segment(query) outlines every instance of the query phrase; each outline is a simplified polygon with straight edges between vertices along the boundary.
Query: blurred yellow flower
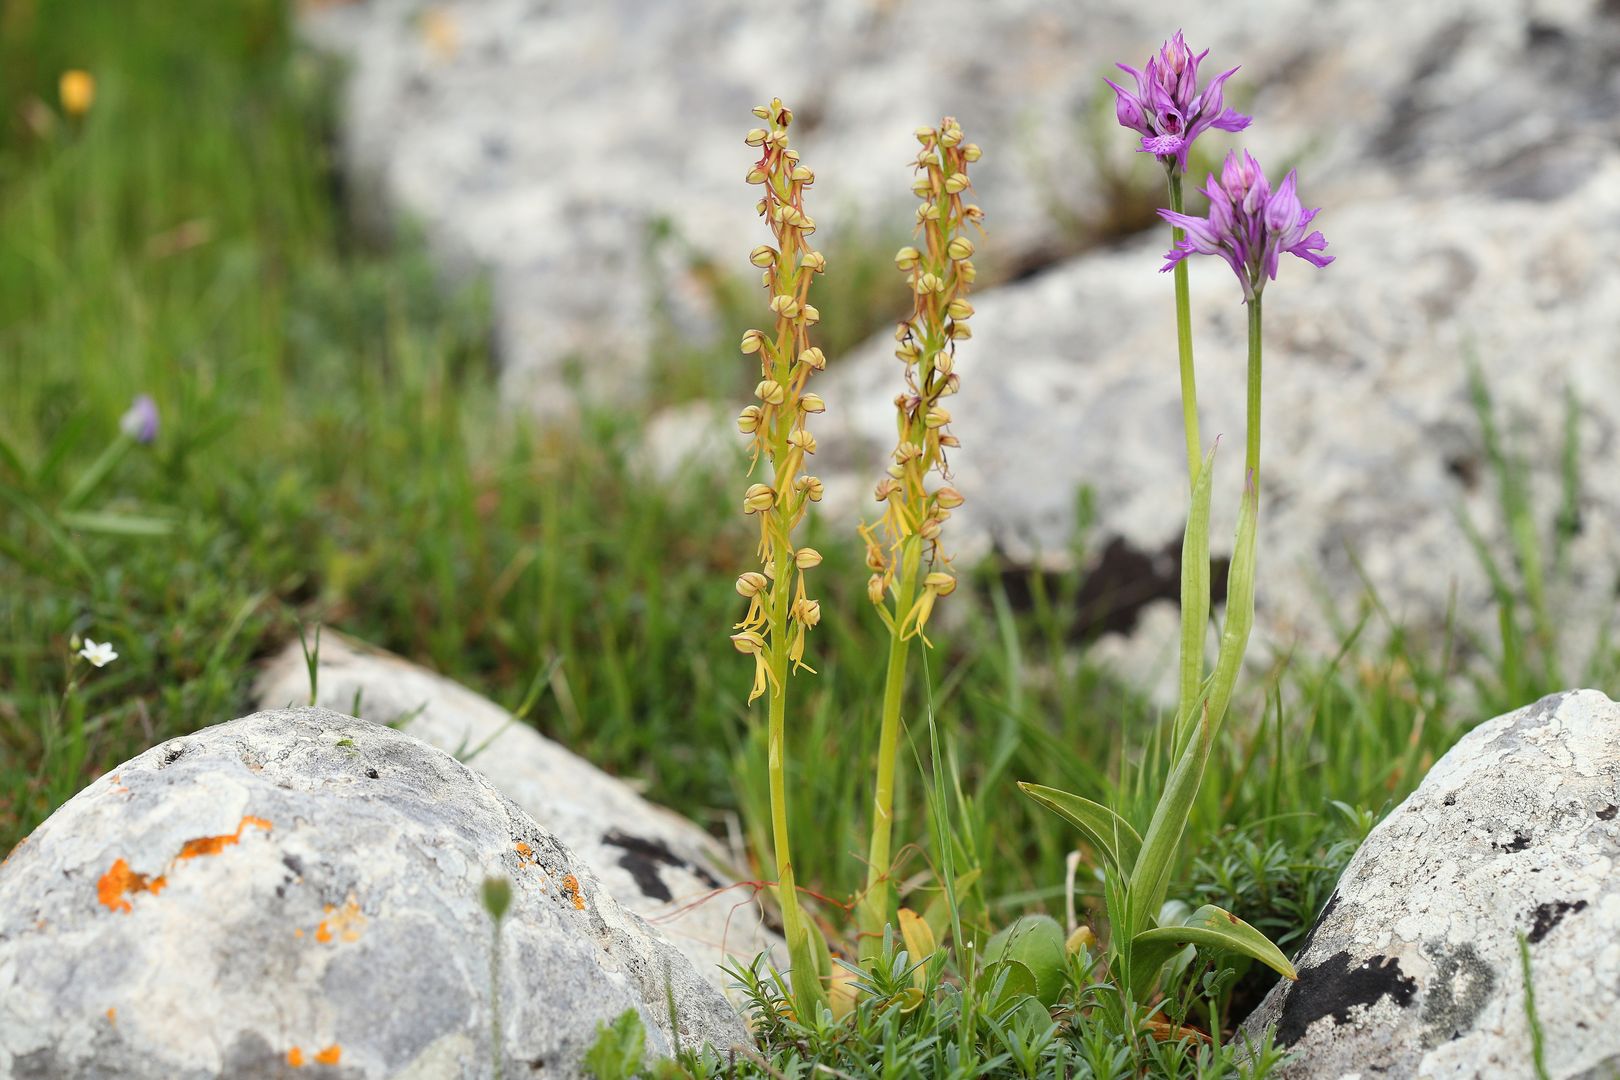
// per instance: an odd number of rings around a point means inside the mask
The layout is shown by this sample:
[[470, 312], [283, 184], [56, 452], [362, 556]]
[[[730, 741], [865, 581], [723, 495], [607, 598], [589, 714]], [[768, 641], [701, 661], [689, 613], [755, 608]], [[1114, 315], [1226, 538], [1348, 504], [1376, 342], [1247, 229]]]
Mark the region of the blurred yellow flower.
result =
[[96, 86], [94, 77], [84, 70], [70, 69], [62, 73], [59, 79], [59, 96], [63, 109], [69, 116], [78, 117], [88, 112], [94, 102]]

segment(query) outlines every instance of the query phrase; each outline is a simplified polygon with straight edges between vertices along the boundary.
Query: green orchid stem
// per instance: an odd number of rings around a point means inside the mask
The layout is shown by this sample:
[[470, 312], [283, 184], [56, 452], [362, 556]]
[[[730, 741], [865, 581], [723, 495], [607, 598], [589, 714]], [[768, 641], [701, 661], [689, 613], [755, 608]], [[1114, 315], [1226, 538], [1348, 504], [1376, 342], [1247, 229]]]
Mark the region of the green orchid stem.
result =
[[[822, 996], [807, 925], [798, 897], [792, 862], [787, 808], [785, 759], [786, 689], [789, 672], [789, 591], [785, 576], [772, 591], [769, 615], [771, 629], [768, 662], [775, 684], [769, 689], [768, 766], [773, 845], [777, 866], [777, 892], [791, 965], [793, 993], [801, 1017], [809, 1021]], [[793, 567], [791, 543], [784, 537], [778, 537], [773, 552], [776, 567]]]
[[1247, 443], [1245, 463], [1247, 482], [1253, 486], [1258, 498], [1260, 476], [1262, 348], [1261, 323], [1262, 314], [1261, 297], [1257, 291], [1248, 302]]
[[858, 910], [859, 953], [863, 962], [872, 960], [882, 953], [884, 929], [888, 921], [892, 889], [889, 879], [897, 750], [906, 671], [911, 641], [900, 632], [915, 597], [921, 549], [919, 538], [912, 536], [904, 545], [901, 561], [882, 708], [877, 773], [874, 788], [872, 834], [869, 848], [867, 885]]
[[[1208, 477], [1201, 477], [1204, 466], [1196, 394], [1196, 381], [1190, 320], [1189, 271], [1185, 258], [1173, 268], [1182, 402], [1189, 478], [1192, 499], [1182, 553], [1180, 671], [1179, 705], [1173, 732], [1173, 753], [1180, 755], [1193, 726], [1199, 689], [1202, 684], [1209, 622], [1210, 594], [1208, 525], [1210, 489]], [[1172, 162], [1167, 168], [1171, 210], [1183, 213], [1183, 176]], [[1185, 237], [1185, 231], [1172, 226], [1173, 245], [1179, 245]]]
[[[1202, 455], [1198, 415], [1190, 313], [1189, 282], [1187, 260], [1181, 259], [1173, 269], [1181, 386], [1189, 480], [1189, 486], [1196, 486]], [[1170, 210], [1177, 213], [1184, 213], [1182, 175], [1172, 165], [1168, 170]], [[1172, 226], [1173, 246], [1181, 243], [1185, 237], [1184, 230]]]

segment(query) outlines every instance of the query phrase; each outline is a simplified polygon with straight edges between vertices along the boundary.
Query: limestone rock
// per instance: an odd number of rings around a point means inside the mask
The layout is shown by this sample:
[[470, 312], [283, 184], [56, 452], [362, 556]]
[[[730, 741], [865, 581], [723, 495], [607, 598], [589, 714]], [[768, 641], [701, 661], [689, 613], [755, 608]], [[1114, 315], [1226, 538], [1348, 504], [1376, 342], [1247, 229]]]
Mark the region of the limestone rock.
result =
[[1421, 787], [1372, 832], [1356, 854], [1295, 961], [1301, 979], [1276, 987], [1245, 1025], [1252, 1034], [1275, 1022], [1278, 1041], [1296, 1054], [1279, 1075], [1283, 1080], [1361, 1076], [1479, 1078], [1534, 1075], [1517, 936], [1528, 940], [1537, 1015], [1544, 1031], [1547, 1071], [1556, 1080], [1612, 1075], [1620, 1066], [1620, 743], [1620, 706], [1597, 691], [1558, 694], [1477, 727], [1435, 765]]
[[[149, 1077], [276, 1076], [300, 1064], [334, 1066], [321, 1074], [346, 1077], [478, 1077], [491, 1075], [491, 923], [479, 900], [486, 875], [506, 876], [514, 892], [499, 956], [501, 1049], [506, 1076], [573, 1076], [598, 1024], [632, 1008], [642, 1015], [651, 1052], [668, 1054], [672, 1043], [729, 1046], [747, 1037], [740, 1020], [719, 992], [645, 922], [624, 910], [579, 859], [478, 774], [412, 737], [322, 708], [262, 712], [160, 744], [94, 782], [38, 828], [0, 870], [0, 1075]], [[667, 995], [673, 995], [682, 1027], [673, 1032]]]
[[[1620, 474], [1598, 464], [1612, 459], [1620, 426], [1620, 366], [1612, 361], [1614, 313], [1620, 305], [1620, 158], [1565, 199], [1541, 203], [1484, 196], [1387, 199], [1327, 208], [1318, 220], [1339, 260], [1321, 271], [1289, 257], [1265, 295], [1264, 454], [1257, 636], [1265, 645], [1331, 653], [1356, 620], [1369, 583], [1395, 621], [1438, 637], [1453, 611], [1463, 645], [1495, 645], [1498, 620], [1489, 577], [1471, 545], [1462, 518], [1473, 521], [1487, 549], [1511, 572], [1511, 543], [1469, 385], [1469, 360], [1476, 362], [1494, 402], [1505, 448], [1523, 459], [1540, 542], [1548, 552], [1562, 499], [1567, 399], [1578, 409], [1579, 524], [1550, 602], [1564, 635], [1565, 669], [1578, 671], [1613, 614], [1613, 590], [1620, 573]], [[1023, 562], [1067, 555], [1076, 524], [1076, 491], [1091, 487], [1095, 517], [1087, 548], [1126, 567], [1135, 603], [1176, 597], [1186, 480], [1170, 281], [1156, 272], [1166, 241], [1159, 238], [1073, 260], [1036, 278], [983, 295], [957, 364], [963, 389], [948, 402], [962, 447], [951, 456], [956, 486], [968, 500], [948, 526], [947, 547], [969, 556], [993, 547]], [[1229, 554], [1243, 482], [1246, 326], [1236, 278], [1220, 259], [1195, 260], [1190, 281], [1205, 445], [1218, 438], [1211, 549], [1218, 559]], [[892, 339], [884, 334], [831, 368], [818, 388], [829, 408], [816, 425], [830, 506], [854, 494], [869, 514], [871, 486], [893, 444], [892, 397], [899, 380]], [[1149, 620], [1169, 631], [1142, 647], [1175, 657], [1175, 619]], [[1322, 202], [1305, 181], [1307, 204]]]
[[[462, 760], [576, 854], [620, 904], [654, 924], [717, 988], [731, 990], [731, 980], [721, 968], [729, 962], [750, 963], [759, 953], [780, 950], [780, 938], [767, 928], [752, 885], [740, 885], [718, 843], [696, 824], [643, 798], [626, 785], [511, 716], [506, 710], [447, 678], [329, 630], [321, 636], [317, 703], [390, 725]], [[254, 694], [261, 709], [308, 701], [309, 681], [302, 649], [295, 641], [264, 668]]]
[[[746, 253], [764, 238], [742, 178], [751, 154], [741, 141], [751, 106], [779, 94], [799, 111], [796, 140], [819, 177], [814, 199], [824, 236], [906, 232], [912, 128], [953, 112], [986, 151], [974, 184], [993, 224], [986, 260], [1026, 270], [1073, 249], [1072, 223], [1116, 212], [1107, 195], [1132, 175], [1157, 196], [1155, 169], [1112, 124], [1111, 95], [1100, 81], [1119, 59], [1137, 66], [1178, 26], [1218, 67], [1243, 66], [1228, 96], [1262, 119], [1240, 138], [1268, 159], [1306, 159], [1313, 189], [1333, 204], [1397, 189], [1434, 197], [1461, 191], [1537, 199], [1566, 198], [1607, 152], [1620, 128], [1620, 18], [1604, 0], [1528, 0], [1524, 3], [1241, 0], [1193, 9], [1172, 0], [1048, 2], [1044, 0], [838, 0], [786, 7], [731, 0], [676, 5], [637, 0], [364, 0], [304, 5], [304, 34], [351, 62], [342, 115], [342, 148], [361, 209], [420, 223], [449, 267], [490, 272], [509, 394], [542, 410], [567, 407], [561, 374], [570, 359], [581, 361], [588, 386], [624, 393], [623, 364], [640, 362], [656, 331], [654, 304], [663, 306], [680, 330], [700, 337], [715, 327], [700, 279], [712, 269], [746, 274]], [[678, 241], [660, 254], [650, 238], [662, 229]], [[1216, 153], [1239, 140], [1215, 133], [1204, 137]]]

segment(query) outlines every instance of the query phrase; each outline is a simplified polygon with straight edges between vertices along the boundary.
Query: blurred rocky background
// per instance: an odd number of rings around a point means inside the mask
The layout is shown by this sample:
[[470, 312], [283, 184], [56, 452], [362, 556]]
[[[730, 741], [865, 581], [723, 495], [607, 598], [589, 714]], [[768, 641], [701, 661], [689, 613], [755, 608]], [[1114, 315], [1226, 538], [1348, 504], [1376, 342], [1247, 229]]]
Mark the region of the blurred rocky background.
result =
[[[990, 226], [975, 339], [962, 350], [963, 392], [954, 403], [967, 556], [994, 549], [1025, 570], [1080, 560], [1099, 574], [1075, 631], [1126, 631], [1117, 659], [1150, 674], [1170, 654], [1183, 484], [1169, 280], [1157, 276], [1163, 177], [1114, 120], [1104, 77], [1117, 59], [1137, 66], [1178, 27], [1216, 72], [1241, 63], [1227, 98], [1256, 119], [1247, 133], [1205, 135], [1195, 178], [1232, 145], [1250, 146], [1275, 177], [1293, 165], [1339, 260], [1320, 276], [1285, 267], [1267, 302], [1266, 438], [1269, 484], [1261, 626], [1273, 646], [1331, 646], [1377, 603], [1378, 622], [1469, 641], [1496, 635], [1492, 577], [1551, 576], [1533, 555], [1571, 571], [1541, 609], [1579, 655], [1604, 631], [1614, 607], [1620, 486], [1613, 470], [1620, 375], [1612, 344], [1620, 297], [1615, 237], [1620, 233], [1620, 8], [1610, 0], [1400, 3], [1251, 0], [1193, 9], [1169, 3], [836, 0], [823, 4], [373, 0], [311, 5], [302, 21], [308, 38], [349, 60], [341, 137], [355, 208], [376, 228], [420, 227], [449, 275], [489, 275], [506, 398], [515, 406], [565, 418], [584, 394], [669, 405], [655, 429], [661, 460], [720, 457], [747, 372], [720, 359], [755, 307], [745, 254], [762, 236], [746, 185], [748, 107], [778, 94], [796, 109], [796, 143], [818, 176], [813, 206], [832, 265], [820, 301], [832, 361], [822, 456], [835, 509], [853, 522], [888, 445], [892, 369], [884, 326], [906, 301], [887, 255], [906, 236], [911, 128], [952, 113], [986, 152], [974, 184]], [[1205, 433], [1241, 445], [1243, 320], [1226, 268], [1209, 260], [1192, 273]], [[1223, 452], [1216, 490], [1217, 555], [1241, 490], [1237, 452]]]

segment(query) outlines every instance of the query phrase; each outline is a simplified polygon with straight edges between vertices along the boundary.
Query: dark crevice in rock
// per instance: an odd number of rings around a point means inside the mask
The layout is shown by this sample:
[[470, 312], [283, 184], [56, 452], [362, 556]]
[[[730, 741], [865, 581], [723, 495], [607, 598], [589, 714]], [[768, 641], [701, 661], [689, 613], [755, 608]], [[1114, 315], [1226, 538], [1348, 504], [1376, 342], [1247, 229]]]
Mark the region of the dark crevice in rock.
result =
[[665, 842], [631, 835], [614, 829], [602, 837], [602, 843], [623, 849], [624, 853], [618, 861], [618, 865], [630, 874], [643, 895], [665, 902], [673, 901], [673, 894], [662, 878], [659, 869], [662, 865], [686, 869], [712, 888], [720, 888], [722, 884], [703, 868], [673, 853]]
[[1596, 816], [1601, 820], [1607, 821], [1616, 819], [1617, 813], [1620, 813], [1620, 808], [1612, 803], [1597, 811]]
[[1525, 850], [1530, 845], [1531, 837], [1523, 831], [1515, 830], [1513, 839], [1507, 843], [1499, 844], [1493, 841], [1491, 847], [1504, 853], [1515, 853]]
[[[1108, 633], [1131, 634], [1138, 625], [1144, 607], [1158, 600], [1178, 601], [1180, 593], [1180, 541], [1169, 542], [1157, 552], [1143, 551], [1117, 536], [1104, 547], [1072, 596], [1073, 611], [1068, 633], [1071, 641], [1086, 642]], [[1001, 570], [1000, 582], [1014, 611], [1034, 609], [1037, 592], [1051, 598], [1064, 597], [1061, 574], [1024, 567], [1012, 567]], [[1225, 602], [1228, 558], [1211, 559], [1211, 607]]]
[[1283, 1001], [1277, 1029], [1277, 1045], [1286, 1047], [1300, 1040], [1313, 1022], [1330, 1016], [1336, 1024], [1347, 1024], [1352, 1009], [1358, 1006], [1370, 1006], [1386, 997], [1402, 1009], [1409, 1005], [1417, 988], [1416, 980], [1402, 973], [1398, 958], [1378, 956], [1352, 968], [1350, 953], [1340, 950], [1321, 964], [1299, 971], [1299, 978]]
[[1566, 915], [1578, 912], [1586, 908], [1589, 904], [1585, 899], [1576, 901], [1557, 901], [1539, 904], [1530, 914], [1533, 921], [1527, 940], [1532, 944], [1539, 943], [1555, 928], [1562, 922]]

